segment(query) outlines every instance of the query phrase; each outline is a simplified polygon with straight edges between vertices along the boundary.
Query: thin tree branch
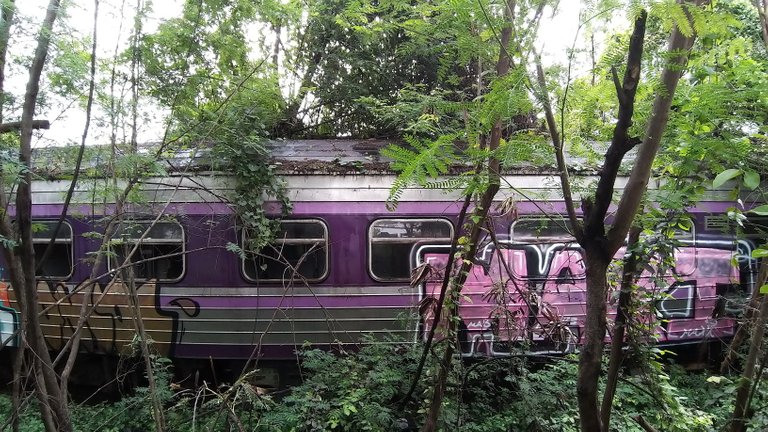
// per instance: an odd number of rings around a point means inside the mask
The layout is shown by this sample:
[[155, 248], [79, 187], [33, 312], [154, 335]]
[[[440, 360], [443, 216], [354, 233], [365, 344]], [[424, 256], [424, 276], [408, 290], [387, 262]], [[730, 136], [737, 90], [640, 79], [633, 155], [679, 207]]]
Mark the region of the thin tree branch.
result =
[[557, 167], [566, 208], [567, 215], [576, 239], [580, 241], [583, 235], [581, 223], [577, 217], [573, 200], [570, 181], [567, 166], [565, 159], [563, 146], [552, 109], [546, 85], [546, 80], [540, 57], [536, 56], [536, 73], [539, 97], [545, 112], [546, 123], [550, 134], [550, 139], [554, 147]]
[[15, 15], [15, 0], [11, 0], [6, 2], [2, 2], [0, 13], [0, 123], [2, 123], [3, 117], [3, 108], [5, 100], [4, 84], [5, 76], [5, 69], [10, 32], [10, 28], [12, 27]]
[[[90, 72], [90, 78], [86, 111], [86, 117], [76, 163], [75, 169], [71, 183], [64, 201], [63, 208], [51, 237], [50, 241], [38, 264], [39, 270], [45, 261], [52, 253], [55, 240], [67, 214], [68, 210], [79, 176], [91, 120], [91, 114], [94, 97], [96, 73], [96, 59], [98, 27], [99, 0], [94, 0], [94, 6]], [[67, 394], [68, 383], [69, 377], [73, 369], [78, 352], [81, 332], [76, 332], [72, 337], [72, 349], [61, 373], [61, 390], [63, 394]], [[86, 320], [85, 314], [87, 310], [88, 296], [84, 296], [81, 306], [79, 321]]]
[[[633, 292], [640, 259], [637, 253], [633, 252], [625, 256], [622, 274], [618, 304], [614, 325], [614, 330], [611, 340], [611, 349], [605, 388], [601, 408], [602, 421], [604, 429], [610, 430], [610, 423], [612, 408], [620, 370], [624, 355], [623, 349], [627, 325], [630, 320], [630, 308], [633, 298]], [[630, 231], [627, 246], [627, 251], [637, 245], [641, 231], [640, 227], [633, 227]]]
[[642, 427], [644, 431], [649, 432], [658, 432], [657, 429], [652, 426], [643, 416], [639, 415], [635, 417], [634, 416], [634, 420]]
[[[662, 87], [656, 97], [643, 142], [639, 149], [637, 156], [617, 209], [613, 225], [607, 235], [608, 244], [606, 250], [617, 250], [623, 242], [642, 199], [648, 183], [652, 166], [668, 121], [670, 109], [678, 83], [687, 62], [688, 53], [692, 46], [696, 35], [686, 36], [681, 33], [679, 29], [675, 27], [670, 38], [668, 51], [670, 55], [669, 62], [662, 72], [661, 79]], [[709, 2], [709, 0], [696, 0], [691, 4], [686, 2], [686, 7], [699, 7]]]

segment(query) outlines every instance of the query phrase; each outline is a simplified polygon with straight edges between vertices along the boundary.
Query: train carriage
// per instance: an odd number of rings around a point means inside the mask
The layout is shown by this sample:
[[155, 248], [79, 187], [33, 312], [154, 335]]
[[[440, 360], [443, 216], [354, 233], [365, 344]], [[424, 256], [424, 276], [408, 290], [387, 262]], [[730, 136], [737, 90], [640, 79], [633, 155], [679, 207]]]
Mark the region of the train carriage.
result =
[[[364, 341], [387, 340], [387, 335], [415, 341], [429, 328], [430, 320], [417, 315], [423, 298], [436, 295], [439, 287], [435, 277], [416, 287], [410, 284], [410, 269], [422, 262], [445, 263], [447, 247], [454, 235], [461, 202], [455, 191], [416, 187], [405, 189], [394, 212], [388, 209], [387, 200], [395, 175], [378, 151], [387, 143], [373, 140], [274, 141], [270, 146], [294, 209], [281, 223], [279, 235], [257, 256], [237, 254], [246, 241], [232, 206], [221, 198], [233, 189], [229, 175], [205, 170], [201, 161], [187, 157], [187, 166], [163, 177], [142, 179], [140, 204], [130, 204], [116, 233], [120, 243], [94, 272], [93, 264], [106, 217], [114, 215], [114, 203], [97, 202], [94, 190], [99, 179], [80, 181], [63, 225], [54, 239], [51, 231], [61, 213], [69, 180], [36, 180], [32, 186], [36, 252], [40, 254], [53, 241], [54, 251], [42, 267], [38, 284], [43, 330], [51, 350], [62, 349], [73, 332], [91, 273], [100, 276], [87, 302], [93, 310], [84, 329], [81, 350], [99, 354], [125, 354], [135, 339], [135, 317], [140, 316], [156, 352], [175, 358], [292, 359], [301, 346], [352, 347]], [[577, 348], [584, 312], [584, 267], [578, 247], [561, 232], [544, 233], [531, 229], [536, 222], [564, 212], [556, 172], [534, 167], [522, 167], [506, 174], [499, 200], [512, 196], [518, 200], [516, 216], [499, 216], [494, 222], [501, 241], [497, 244], [487, 241], [468, 280], [462, 310], [463, 355], [509, 355], [519, 341], [526, 340], [526, 349], [568, 351]], [[691, 212], [696, 230], [677, 252], [675, 274], [666, 276], [668, 295], [655, 306], [663, 322], [657, 333], [662, 341], [674, 343], [726, 337], [733, 333], [732, 303], [723, 303], [727, 294], [749, 295], [756, 265], [749, 255], [753, 239], [737, 241], [722, 229], [723, 214], [734, 205], [729, 190], [712, 190]], [[0, 334], [12, 346], [19, 318], [11, 289], [7, 297], [0, 296]], [[131, 307], [129, 285], [113, 278], [124, 251], [135, 248], [133, 272], [139, 308]], [[587, 182], [596, 178], [591, 170], [574, 173]], [[549, 330], [556, 327], [563, 333], [558, 339]], [[538, 298], [537, 308], [531, 308], [532, 293]], [[271, 213], [278, 214], [277, 205], [267, 204]], [[616, 183], [619, 190], [625, 179], [620, 177]]]

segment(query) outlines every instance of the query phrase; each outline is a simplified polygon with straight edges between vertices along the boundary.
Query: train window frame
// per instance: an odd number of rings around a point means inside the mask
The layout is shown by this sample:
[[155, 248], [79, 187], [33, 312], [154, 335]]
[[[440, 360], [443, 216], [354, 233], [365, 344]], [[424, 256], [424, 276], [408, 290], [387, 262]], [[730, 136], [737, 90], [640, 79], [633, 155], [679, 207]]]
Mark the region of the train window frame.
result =
[[[36, 275], [36, 278], [42, 280], [50, 280], [63, 281], [71, 279], [74, 273], [74, 231], [72, 225], [66, 221], [62, 221], [61, 227], [65, 227], [69, 228], [69, 238], [60, 240], [58, 237], [61, 236], [61, 228], [56, 240], [53, 244], [62, 243], [69, 244], [69, 273], [66, 275], [56, 276]], [[50, 237], [39, 237], [33, 230], [32, 237], [33, 248], [36, 245], [47, 245], [51, 239]], [[59, 222], [56, 220], [32, 220], [32, 225], [39, 224], [49, 224], [54, 226]], [[53, 258], [50, 255], [48, 259]]]
[[[570, 227], [570, 222], [567, 217], [559, 215], [553, 215], [551, 218], [544, 215], [527, 215], [525, 216], [521, 216], [516, 219], [510, 224], [509, 233], [509, 241], [514, 244], [548, 244], [553, 243], [574, 244], [578, 244], [574, 235], [570, 232], [566, 231], [567, 237], [559, 238], [555, 238], [544, 240], [532, 240], [526, 237], [522, 237], [516, 238], [515, 233], [515, 227], [521, 222], [535, 221], [544, 222], [555, 222], [558, 220], [562, 222], [566, 227]], [[581, 221], [581, 217], [577, 218]]]
[[[286, 223], [299, 223], [308, 224], [313, 223], [318, 224], [322, 227], [323, 235], [321, 248], [324, 249], [324, 254], [325, 264], [323, 273], [319, 277], [313, 278], [307, 278], [299, 273], [305, 282], [315, 284], [324, 281], [330, 273], [330, 244], [328, 224], [324, 220], [317, 218], [308, 218], [304, 219], [285, 219], [280, 221], [281, 224]], [[251, 283], [262, 284], [270, 284], [281, 283], [285, 280], [281, 278], [256, 278], [246, 272], [246, 258], [240, 258], [240, 268], [242, 277], [247, 281]], [[276, 239], [269, 243], [275, 243], [279, 241], [283, 244], [309, 244], [313, 242], [317, 243], [318, 238], [308, 238], [285, 239], [281, 240]], [[240, 235], [240, 246], [245, 252], [246, 233], [243, 229]], [[293, 240], [286, 243], [285, 240]]]
[[[374, 272], [373, 263], [373, 247], [375, 243], [411, 243], [412, 247], [420, 243], [429, 242], [436, 244], [441, 241], [445, 242], [445, 240], [452, 241], [455, 234], [454, 225], [449, 219], [440, 217], [436, 218], [422, 218], [416, 217], [414, 218], [378, 218], [374, 220], [369, 224], [367, 236], [367, 262], [368, 272], [371, 278], [378, 282], [406, 282], [410, 281], [410, 275], [407, 277], [382, 277]], [[438, 222], [447, 224], [450, 232], [449, 237], [422, 237], [416, 238], [412, 237], [396, 238], [392, 238], [382, 241], [376, 241], [373, 232], [376, 224], [383, 221], [388, 222]]]
[[[172, 224], [177, 225], [180, 229], [180, 237], [178, 240], [174, 239], [152, 239], [151, 237], [149, 242], [146, 238], [140, 241], [142, 244], [153, 245], [166, 245], [181, 244], [180, 256], [182, 264], [182, 268], [179, 276], [172, 278], [149, 278], [134, 276], [135, 281], [144, 282], [154, 280], [159, 283], [175, 283], [181, 281], [185, 277], [187, 270], [187, 261], [186, 257], [187, 251], [186, 246], [187, 244], [185, 227], [179, 222], [175, 220], [161, 220], [157, 221], [151, 220], [129, 220], [120, 224], [113, 237], [114, 240], [121, 236], [120, 230], [129, 225], [136, 225], [143, 224], [147, 226], [141, 232], [141, 237], [149, 229], [154, 226], [161, 224]], [[108, 268], [111, 273], [117, 271], [112, 253], [114, 251], [110, 245], [110, 256], [108, 260]], [[123, 238], [123, 242], [136, 245], [136, 242], [130, 240], [139, 240], [139, 238], [129, 238]]]

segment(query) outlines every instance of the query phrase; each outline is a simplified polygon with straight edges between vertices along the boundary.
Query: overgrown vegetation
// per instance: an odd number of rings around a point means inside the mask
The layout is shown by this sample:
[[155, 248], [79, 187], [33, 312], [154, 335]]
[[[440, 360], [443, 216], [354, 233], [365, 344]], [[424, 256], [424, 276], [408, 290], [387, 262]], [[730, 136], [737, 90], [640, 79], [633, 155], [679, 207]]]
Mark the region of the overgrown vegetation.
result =
[[[391, 340], [386, 343], [367, 345], [360, 352], [334, 353], [312, 350], [302, 352], [303, 382], [286, 391], [269, 394], [249, 382], [252, 374], [246, 374], [234, 383], [213, 387], [208, 382], [195, 389], [185, 389], [172, 382], [172, 370], [167, 359], [154, 358], [155, 373], [166, 413], [166, 428], [171, 431], [212, 430], [285, 431], [383, 431], [412, 430], [423, 415], [432, 377], [424, 376], [417, 388], [418, 399], [404, 406], [400, 403], [406, 394], [422, 345]], [[571, 432], [579, 430], [575, 386], [577, 363], [573, 357], [543, 359], [512, 357], [493, 359], [480, 359], [465, 363], [453, 361], [448, 387], [449, 397], [444, 400], [439, 423], [440, 429], [476, 432], [509, 431]], [[654, 361], [633, 364], [635, 369], [619, 382], [615, 399], [614, 430], [643, 432], [638, 416], [664, 431], [719, 431], [726, 425], [731, 412], [736, 381], [732, 378], [699, 372], [687, 372], [681, 367]], [[151, 430], [153, 423], [147, 388], [140, 386], [117, 402], [71, 405], [73, 426], [77, 430], [125, 432]], [[44, 429], [33, 404], [26, 407], [21, 417], [20, 431], [26, 432]], [[757, 410], [747, 425], [757, 431], [768, 427], [768, 413]], [[768, 388], [761, 386], [754, 396], [753, 405], [762, 406], [768, 402]], [[0, 412], [11, 412], [11, 402], [6, 394], [0, 397]], [[662, 354], [655, 350], [651, 356]]]

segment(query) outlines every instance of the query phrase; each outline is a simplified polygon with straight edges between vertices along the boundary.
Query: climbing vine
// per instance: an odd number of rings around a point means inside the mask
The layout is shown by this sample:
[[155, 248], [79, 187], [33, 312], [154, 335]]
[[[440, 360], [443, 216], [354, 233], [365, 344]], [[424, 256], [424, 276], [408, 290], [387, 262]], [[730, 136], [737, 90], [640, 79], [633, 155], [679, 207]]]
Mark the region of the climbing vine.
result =
[[[274, 237], [279, 227], [279, 220], [271, 217], [265, 204], [268, 199], [272, 203], [278, 203], [280, 215], [285, 216], [289, 214], [292, 208], [287, 193], [284, 181], [276, 174], [276, 167], [270, 160], [270, 152], [261, 139], [234, 144], [227, 142], [218, 143], [214, 149], [214, 159], [218, 162], [220, 171], [231, 173], [234, 188], [230, 199], [247, 235], [248, 243], [246, 247], [250, 250], [258, 250], [267, 245]], [[232, 245], [233, 250], [242, 253], [236, 246]]]

